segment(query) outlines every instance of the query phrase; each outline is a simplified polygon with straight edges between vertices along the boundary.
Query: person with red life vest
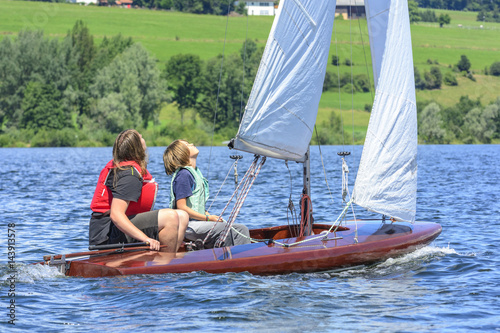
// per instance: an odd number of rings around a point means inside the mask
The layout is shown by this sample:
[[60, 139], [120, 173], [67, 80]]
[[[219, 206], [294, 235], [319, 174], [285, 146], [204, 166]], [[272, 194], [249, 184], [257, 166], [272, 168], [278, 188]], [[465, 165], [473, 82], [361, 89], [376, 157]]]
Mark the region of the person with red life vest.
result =
[[109, 161], [100, 174], [91, 204], [92, 216], [89, 225], [89, 245], [95, 245], [121, 243], [148, 242], [151, 250], [160, 250], [160, 245], [166, 245], [162, 251], [175, 253], [182, 243], [189, 218], [187, 213], [180, 210], [168, 209], [152, 210], [155, 202], [158, 185], [146, 168], [147, 158], [145, 141], [136, 130], [130, 129], [120, 133], [116, 139], [113, 148], [113, 160]]

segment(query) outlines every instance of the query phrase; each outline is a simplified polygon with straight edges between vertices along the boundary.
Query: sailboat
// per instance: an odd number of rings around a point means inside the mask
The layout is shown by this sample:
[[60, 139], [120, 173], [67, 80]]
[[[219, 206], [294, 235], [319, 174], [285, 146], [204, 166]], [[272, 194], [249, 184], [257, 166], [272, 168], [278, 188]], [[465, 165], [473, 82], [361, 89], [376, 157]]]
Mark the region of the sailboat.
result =
[[[255, 242], [243, 245], [181, 252], [174, 257], [169, 253], [148, 251], [144, 245], [44, 257], [45, 264], [58, 267], [65, 275], [89, 277], [141, 274], [179, 273], [202, 271], [211, 273], [248, 272], [261, 275], [324, 271], [379, 262], [391, 257], [400, 256], [430, 244], [441, 233], [441, 226], [435, 223], [415, 221], [417, 184], [417, 122], [412, 52], [407, 0], [365, 0], [375, 86], [375, 98], [356, 179], [352, 193], [345, 202], [336, 222], [332, 224], [313, 223], [310, 209], [306, 207], [301, 213], [303, 223], [291, 229], [288, 225], [250, 230], [250, 235]], [[231, 144], [231, 148], [256, 154], [256, 170], [261, 167], [265, 158], [273, 158], [304, 163], [304, 196], [310, 196], [309, 143], [312, 136], [323, 85], [331, 41], [336, 4], [336, 0], [281, 0], [238, 132]], [[384, 217], [376, 221], [360, 220], [346, 221], [345, 214], [355, 205]], [[256, 174], [253, 170], [249, 177]]]

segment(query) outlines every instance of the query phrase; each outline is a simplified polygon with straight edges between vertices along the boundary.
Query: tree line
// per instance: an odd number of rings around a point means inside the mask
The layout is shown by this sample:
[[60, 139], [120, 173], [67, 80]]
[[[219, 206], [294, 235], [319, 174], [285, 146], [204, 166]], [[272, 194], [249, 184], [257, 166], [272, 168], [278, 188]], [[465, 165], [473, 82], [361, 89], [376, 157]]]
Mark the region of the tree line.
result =
[[486, 11], [491, 12], [500, 7], [500, 0], [490, 0], [486, 1], [480, 0], [414, 0], [418, 5], [418, 7], [423, 8], [443, 9], [460, 11], [464, 10], [471, 11]]
[[[142, 45], [120, 35], [104, 39], [98, 46], [85, 23], [78, 21], [62, 40], [45, 38], [42, 31], [21, 31], [16, 38], [5, 37], [0, 43], [0, 146], [16, 145], [23, 142], [39, 146], [111, 145], [117, 132], [127, 128], [147, 128], [150, 124], [159, 125], [158, 116], [165, 103], [176, 102], [182, 115], [187, 109], [194, 108], [202, 122], [197, 125], [208, 134], [214, 121], [217, 131], [227, 130], [234, 135], [238, 126], [243, 103], [248, 97], [262, 52], [253, 41], [247, 41], [240, 54], [227, 55], [220, 73], [222, 57], [216, 57], [205, 62], [195, 55], [177, 55], [161, 65]], [[180, 128], [164, 127], [159, 135], [180, 135], [183, 127], [181, 123]]]
[[[202, 61], [199, 56], [191, 54], [178, 54], [161, 64], [139, 44], [121, 35], [106, 38], [97, 46], [85, 23], [78, 21], [62, 40], [45, 38], [42, 31], [21, 31], [15, 39], [7, 36], [0, 42], [0, 146], [79, 146], [112, 145], [117, 132], [130, 128], [138, 128], [146, 131], [147, 140], [152, 145], [164, 145], [179, 137], [192, 138], [198, 144], [210, 144], [213, 129], [219, 141], [230, 139], [236, 132], [258, 68], [263, 49], [250, 39], [245, 42], [239, 52]], [[466, 99], [455, 109], [432, 108], [423, 113], [423, 121], [433, 126], [431, 132], [422, 132], [425, 142], [489, 142], [500, 138], [499, 110], [489, 106], [483, 107], [479, 101], [470, 102]], [[415, 67], [415, 84], [418, 89], [440, 89], [442, 84], [457, 85], [455, 73], [474, 79], [470, 62], [464, 54], [451, 71], [443, 75], [436, 60], [427, 60], [433, 66], [422, 74]], [[371, 89], [368, 75], [326, 73], [323, 90], [366, 93]], [[332, 112], [327, 121], [317, 124], [319, 134], [313, 137], [313, 143], [340, 144], [340, 119]], [[160, 125], [159, 118], [160, 111], [167, 103], [173, 103], [182, 117], [179, 123], [171, 121]], [[485, 71], [492, 75], [500, 75], [500, 62], [495, 62]], [[350, 60], [341, 61], [334, 55], [330, 61], [336, 66], [352, 66]], [[475, 130], [483, 124], [489, 128], [481, 130]], [[419, 111], [429, 106], [420, 104]], [[365, 110], [370, 111], [372, 105], [366, 105]], [[444, 132], [436, 130], [437, 123]]]

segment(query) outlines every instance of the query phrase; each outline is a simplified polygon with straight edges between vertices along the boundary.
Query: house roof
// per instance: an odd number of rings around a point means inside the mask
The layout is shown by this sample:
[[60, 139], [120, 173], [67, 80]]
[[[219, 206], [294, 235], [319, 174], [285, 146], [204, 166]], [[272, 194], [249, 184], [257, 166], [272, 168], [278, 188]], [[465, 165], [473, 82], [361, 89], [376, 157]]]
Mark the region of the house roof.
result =
[[355, 6], [364, 6], [364, 0], [337, 0], [336, 5], [339, 6], [350, 6], [348, 5]]

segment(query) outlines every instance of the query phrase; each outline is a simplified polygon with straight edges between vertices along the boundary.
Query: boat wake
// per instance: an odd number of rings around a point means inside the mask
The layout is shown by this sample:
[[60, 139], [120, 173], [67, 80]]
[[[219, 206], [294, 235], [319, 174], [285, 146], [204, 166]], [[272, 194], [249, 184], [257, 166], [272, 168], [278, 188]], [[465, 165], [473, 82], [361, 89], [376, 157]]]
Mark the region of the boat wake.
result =
[[13, 271], [8, 265], [2, 265], [0, 271], [1, 281], [6, 282], [14, 273], [16, 282], [25, 283], [34, 283], [40, 280], [63, 277], [65, 276], [55, 267], [50, 267], [46, 265], [42, 265], [38, 264], [34, 265], [28, 264], [16, 264]]
[[459, 253], [448, 245], [447, 247], [441, 247], [430, 245], [399, 257], [391, 258], [379, 263], [371, 265], [364, 265], [327, 272], [333, 277], [346, 278], [359, 277], [370, 278], [374, 279], [381, 278], [381, 279], [394, 278], [408, 274], [415, 274], [434, 262], [439, 258], [449, 255], [470, 256], [475, 256], [475, 253]]

